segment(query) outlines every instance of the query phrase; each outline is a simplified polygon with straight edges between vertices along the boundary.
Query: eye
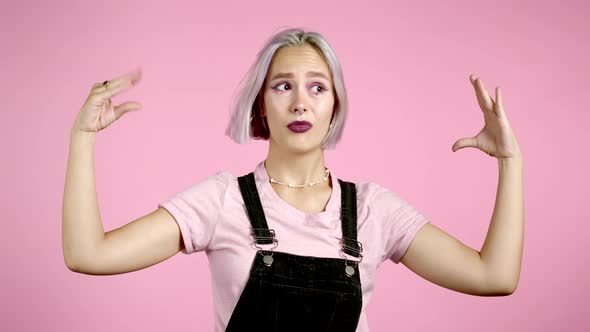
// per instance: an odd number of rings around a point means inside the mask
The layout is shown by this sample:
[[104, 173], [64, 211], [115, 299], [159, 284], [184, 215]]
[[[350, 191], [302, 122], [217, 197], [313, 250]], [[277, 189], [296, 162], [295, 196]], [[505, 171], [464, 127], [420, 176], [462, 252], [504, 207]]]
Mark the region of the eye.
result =
[[315, 85], [311, 88], [313, 88], [317, 87], [319, 89], [314, 92], [320, 93], [324, 91], [324, 90], [323, 86], [319, 85]]
[[[288, 90], [286, 87], [287, 87], [290, 85], [286, 82], [282, 82], [278, 84], [273, 87], [274, 90], [277, 90], [281, 92]], [[285, 85], [285, 90], [278, 88], [281, 86], [282, 86]]]

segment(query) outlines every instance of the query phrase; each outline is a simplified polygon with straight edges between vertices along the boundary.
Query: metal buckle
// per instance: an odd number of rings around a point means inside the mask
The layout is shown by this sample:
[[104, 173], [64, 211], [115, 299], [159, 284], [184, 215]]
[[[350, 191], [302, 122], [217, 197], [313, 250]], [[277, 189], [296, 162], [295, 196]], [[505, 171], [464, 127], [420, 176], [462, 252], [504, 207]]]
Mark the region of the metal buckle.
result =
[[340, 251], [340, 256], [345, 259], [345, 263], [348, 267], [348, 261], [355, 262], [355, 264], [354, 266], [359, 263], [362, 262], [363, 258], [363, 255], [361, 254], [359, 254], [359, 260], [350, 259], [345, 255], [347, 255], [342, 248]]
[[[341, 247], [340, 251], [340, 255], [345, 261], [345, 272], [348, 277], [352, 277], [355, 273], [355, 269], [358, 265], [363, 259], [363, 255], [361, 254], [363, 250], [361, 242], [354, 240], [346, 238], [342, 238], [340, 241]], [[346, 249], [354, 253], [358, 256], [359, 260], [351, 259], [347, 257], [347, 253], [343, 252]], [[355, 241], [359, 247], [353, 247], [345, 243], [345, 239], [348, 241]], [[353, 263], [349, 265], [349, 261]], [[352, 255], [348, 254], [349, 255], [355, 257]]]
[[[254, 240], [252, 244], [254, 248], [258, 249], [258, 253], [263, 257], [263, 262], [267, 267], [271, 266], [274, 260], [272, 256], [273, 256], [273, 251], [278, 245], [278, 241], [275, 237], [275, 231], [272, 229], [257, 229], [251, 228], [251, 234]], [[271, 236], [257, 236], [255, 230], [261, 230], [269, 233]], [[271, 240], [271, 243], [265, 244], [258, 244], [257, 241], [259, 240]], [[260, 246], [262, 245], [267, 245], [272, 244], [272, 248], [266, 250]]]
[[361, 254], [363, 250], [362, 243], [359, 241], [346, 238], [347, 241], [354, 241], [357, 243], [358, 247], [358, 249], [355, 247], [350, 246], [345, 243], [345, 238], [343, 238], [339, 240], [342, 248], [341, 251], [342, 253], [344, 249], [347, 249], [355, 253], [360, 257], [360, 258], [362, 262], [362, 254]]
[[[275, 238], [275, 233], [274, 229], [256, 228], [258, 229], [251, 229], [250, 235], [251, 234], [255, 241], [258, 240], [274, 240]], [[257, 230], [268, 231], [270, 234], [270, 236], [257, 236], [255, 231]]]
[[[351, 277], [355, 274], [355, 270], [358, 265], [362, 261], [363, 257], [360, 253], [359, 256], [360, 259], [357, 261], [358, 260], [349, 259], [345, 254], [343, 249], [341, 249], [340, 252], [340, 256], [344, 258], [345, 260], [345, 273], [347, 277]], [[349, 261], [353, 263], [349, 265]]]
[[[268, 250], [272, 252], [278, 245], [278, 241], [275, 237], [275, 233], [274, 229], [251, 229], [251, 234], [254, 240], [251, 244], [256, 248], [260, 250], [266, 250], [260, 246], [263, 245], [268, 245], [272, 244], [274, 246]], [[261, 230], [270, 232], [270, 236], [257, 236], [255, 231], [257, 230]], [[273, 243], [265, 244], [259, 244], [258, 245], [257, 240], [271, 240], [272, 242]]]
[[[253, 241], [252, 244], [254, 248], [264, 251], [268, 251], [272, 252], [278, 245], [278, 240], [273, 238], [272, 243], [273, 247], [269, 249], [265, 249], [261, 247], [260, 246], [256, 241]], [[269, 244], [262, 244], [265, 245], [271, 245]]]

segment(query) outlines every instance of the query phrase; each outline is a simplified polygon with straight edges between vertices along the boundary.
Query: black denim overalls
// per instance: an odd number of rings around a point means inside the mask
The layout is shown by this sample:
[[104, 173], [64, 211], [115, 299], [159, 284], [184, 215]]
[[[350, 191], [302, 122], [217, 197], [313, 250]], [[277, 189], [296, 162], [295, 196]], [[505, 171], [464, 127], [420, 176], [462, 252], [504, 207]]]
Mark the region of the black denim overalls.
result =
[[[256, 186], [253, 172], [238, 178], [241, 193], [244, 200], [251, 226], [254, 246], [259, 249], [252, 263], [249, 278], [229, 321], [226, 331], [255, 331], [259, 332], [274, 331], [306, 331], [336, 331], [341, 332], [356, 331], [362, 306], [362, 293], [358, 265], [362, 257], [362, 245], [357, 240], [357, 227], [356, 192], [354, 183], [338, 180], [341, 187], [341, 220], [343, 236], [340, 253], [344, 259], [301, 256], [271, 250], [278, 245], [274, 230], [268, 228]], [[270, 244], [274, 247], [266, 251], [258, 245]], [[347, 259], [344, 253], [359, 258], [359, 261]]]

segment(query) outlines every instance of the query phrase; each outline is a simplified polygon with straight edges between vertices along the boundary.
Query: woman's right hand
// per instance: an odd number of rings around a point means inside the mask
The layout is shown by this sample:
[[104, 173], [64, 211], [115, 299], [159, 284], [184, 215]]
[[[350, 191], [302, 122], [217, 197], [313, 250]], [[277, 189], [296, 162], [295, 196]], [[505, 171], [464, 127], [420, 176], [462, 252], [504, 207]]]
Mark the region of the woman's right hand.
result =
[[74, 125], [72, 129], [87, 132], [97, 132], [107, 127], [127, 112], [141, 109], [142, 105], [137, 102], [126, 102], [116, 106], [112, 105], [111, 98], [137, 84], [141, 77], [141, 68], [138, 69], [109, 81], [105, 87], [102, 82], [94, 84], [88, 97], [77, 116]]

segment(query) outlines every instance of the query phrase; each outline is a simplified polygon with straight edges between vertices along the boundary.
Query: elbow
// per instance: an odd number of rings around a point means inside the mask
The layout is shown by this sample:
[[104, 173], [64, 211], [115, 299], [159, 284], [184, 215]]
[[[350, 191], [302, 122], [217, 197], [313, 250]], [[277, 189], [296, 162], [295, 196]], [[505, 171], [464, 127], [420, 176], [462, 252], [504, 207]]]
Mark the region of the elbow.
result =
[[70, 263], [67, 263], [65, 264], [68, 269], [69, 270], [73, 272], [78, 272], [77, 269], [77, 267]]
[[66, 266], [70, 271], [79, 273], [78, 265], [71, 259], [64, 255], [64, 262]]
[[89, 269], [84, 267], [84, 265], [75, 264], [71, 263], [66, 263], [66, 267], [71, 271], [79, 274], [92, 275], [94, 274], [90, 272], [89, 273], [90, 270]]
[[520, 276], [520, 271], [509, 276], [505, 279], [504, 287], [506, 291], [506, 295], [510, 295], [514, 293], [516, 290], [519, 282]]
[[72, 254], [73, 251], [68, 249], [70, 248], [64, 244], [66, 243], [63, 244], [63, 252], [62, 252], [65, 265], [71, 271], [76, 272], [77, 266], [75, 255]]
[[505, 288], [506, 292], [505, 296], [511, 295], [516, 291], [518, 282], [514, 282], [516, 283], [512, 283], [507, 287]]
[[487, 285], [487, 289], [492, 291], [489, 294], [492, 296], [508, 296], [513, 294], [516, 290], [518, 285], [519, 279], [520, 274], [507, 271], [505, 268], [504, 270], [498, 269], [494, 270], [486, 269], [485, 276], [485, 284]]
[[499, 290], [498, 292], [499, 296], [507, 296], [511, 295], [516, 291], [518, 283], [518, 281], [509, 281], [511, 282], [506, 282], [502, 284], [503, 285], [497, 289]]
[[515, 292], [516, 288], [508, 287], [507, 288], [503, 288], [500, 290], [496, 292], [495, 291], [495, 296], [503, 297], [505, 296], [509, 296], [513, 294]]
[[68, 255], [64, 255], [64, 262], [66, 266], [70, 271], [78, 273], [86, 274], [86, 271], [85, 266], [88, 266], [84, 262], [92, 261], [86, 258], [86, 256], [74, 255], [76, 256]]
[[74, 249], [64, 245], [63, 254], [65, 264], [68, 269], [73, 272], [85, 274], [89, 266], [90, 262], [95, 262], [97, 256], [96, 251], [86, 247], [86, 250]]
[[485, 292], [490, 296], [507, 296], [511, 295], [516, 291], [518, 283], [518, 278], [513, 278], [513, 276], [499, 275], [495, 275], [492, 277], [488, 277], [486, 283], [488, 292]]

